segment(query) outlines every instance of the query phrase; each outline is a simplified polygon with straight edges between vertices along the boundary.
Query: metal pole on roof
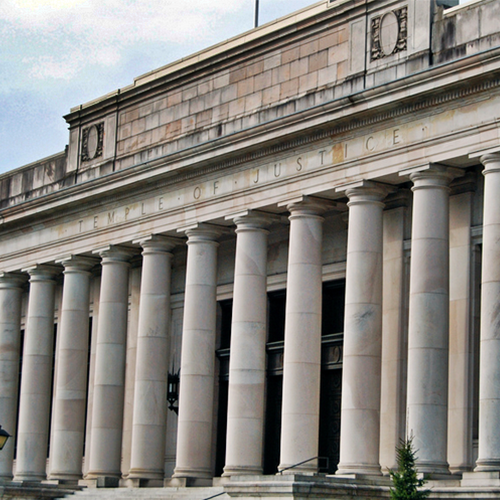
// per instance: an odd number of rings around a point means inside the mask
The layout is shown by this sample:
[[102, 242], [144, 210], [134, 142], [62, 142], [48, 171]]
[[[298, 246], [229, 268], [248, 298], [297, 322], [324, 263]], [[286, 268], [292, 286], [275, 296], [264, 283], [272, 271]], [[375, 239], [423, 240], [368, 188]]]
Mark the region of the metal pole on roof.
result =
[[258, 27], [259, 9], [259, 0], [255, 0], [255, 18], [254, 27], [256, 28]]

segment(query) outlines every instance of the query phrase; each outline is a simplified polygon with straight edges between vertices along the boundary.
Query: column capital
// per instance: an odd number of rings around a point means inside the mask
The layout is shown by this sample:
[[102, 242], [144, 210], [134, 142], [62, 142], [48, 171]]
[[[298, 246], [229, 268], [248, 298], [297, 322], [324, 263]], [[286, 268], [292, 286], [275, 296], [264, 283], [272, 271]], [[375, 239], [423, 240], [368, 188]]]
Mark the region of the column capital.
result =
[[0, 271], [0, 289], [21, 289], [23, 285], [27, 282], [28, 278], [27, 274], [16, 272], [6, 272]]
[[237, 233], [242, 230], [263, 230], [274, 222], [283, 222], [283, 217], [279, 215], [253, 210], [245, 210], [245, 211], [225, 217], [225, 220], [232, 220], [237, 227], [236, 231]]
[[64, 273], [66, 274], [69, 272], [87, 272], [91, 270], [95, 265], [99, 264], [99, 260], [97, 258], [80, 256], [71, 254], [60, 259], [56, 260], [56, 263], [64, 265]]
[[128, 247], [117, 245], [109, 245], [102, 248], [94, 250], [92, 253], [98, 255], [102, 258], [102, 265], [110, 262], [119, 262], [128, 263], [129, 261], [138, 251], [134, 249]]
[[35, 265], [22, 269], [22, 272], [27, 272], [30, 277], [30, 282], [39, 281], [37, 282], [46, 281], [52, 281], [62, 272], [61, 267], [55, 265], [43, 264], [35, 264]]
[[451, 167], [434, 163], [430, 163], [405, 169], [399, 172], [399, 176], [408, 176], [415, 185], [411, 188], [413, 192], [417, 189], [428, 188], [448, 188], [452, 180], [464, 175], [464, 170], [459, 168]]
[[315, 197], [306, 195], [301, 195], [301, 196], [282, 202], [278, 203], [278, 207], [286, 206], [292, 217], [297, 215], [302, 216], [320, 216], [330, 208], [334, 208], [336, 205], [335, 201]]
[[345, 184], [336, 188], [336, 192], [344, 192], [349, 199], [348, 206], [352, 206], [355, 203], [375, 203], [373, 204], [381, 203], [384, 198], [391, 192], [395, 191], [397, 188], [389, 185], [367, 180], [362, 180]]
[[493, 172], [500, 172], [500, 152], [494, 152], [492, 153], [488, 153], [481, 156], [480, 159], [481, 162], [485, 168], [483, 171], [483, 175]]
[[204, 242], [207, 243], [217, 243], [217, 239], [221, 236], [221, 234], [229, 232], [229, 228], [212, 224], [206, 223], [195, 223], [195, 224], [178, 229], [177, 232], [183, 232], [188, 236], [188, 240], [187, 244]]
[[138, 238], [133, 241], [133, 244], [139, 244], [143, 249], [143, 253], [162, 252], [160, 253], [170, 252], [174, 247], [179, 245], [185, 242], [181, 239], [157, 234], [152, 234]]

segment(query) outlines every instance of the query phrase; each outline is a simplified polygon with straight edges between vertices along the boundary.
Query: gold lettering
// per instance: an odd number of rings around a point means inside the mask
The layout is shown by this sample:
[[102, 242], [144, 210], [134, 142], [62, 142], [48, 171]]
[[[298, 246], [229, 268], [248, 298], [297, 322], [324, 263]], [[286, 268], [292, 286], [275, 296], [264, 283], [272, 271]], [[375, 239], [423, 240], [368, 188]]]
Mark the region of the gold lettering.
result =
[[257, 169], [256, 174], [256, 176], [253, 182], [256, 183], [258, 183], [259, 179], [259, 174], [260, 170], [258, 169]]
[[201, 195], [201, 190], [197, 185], [194, 190], [193, 195], [195, 199], [199, 199]]
[[213, 186], [214, 191], [214, 195], [215, 195], [219, 186], [219, 181], [214, 181]]
[[125, 209], [125, 219], [126, 221], [129, 214], [130, 210], [130, 209], [131, 208], [127, 207]]
[[302, 158], [300, 157], [298, 157], [296, 161], [297, 163], [296, 171], [297, 169], [297, 171], [301, 171], [303, 167], [302, 163], [301, 162]]
[[158, 209], [161, 210], [164, 208], [163, 201], [163, 197], [160, 197], [158, 201]]
[[146, 213], [144, 203], [142, 203], [141, 206], [141, 215], [145, 215]]
[[279, 177], [281, 173], [281, 163], [279, 163], [274, 165], [274, 175], [275, 177]]
[[366, 143], [366, 148], [368, 151], [372, 151], [375, 149], [375, 145], [373, 144], [373, 140], [374, 140], [372, 136], [371, 136], [367, 138]]
[[98, 216], [94, 216], [94, 220], [93, 227], [94, 229], [98, 228]]
[[112, 213], [108, 212], [108, 224], [114, 223], [115, 222], [114, 217], [115, 219], [115, 212], [113, 211]]

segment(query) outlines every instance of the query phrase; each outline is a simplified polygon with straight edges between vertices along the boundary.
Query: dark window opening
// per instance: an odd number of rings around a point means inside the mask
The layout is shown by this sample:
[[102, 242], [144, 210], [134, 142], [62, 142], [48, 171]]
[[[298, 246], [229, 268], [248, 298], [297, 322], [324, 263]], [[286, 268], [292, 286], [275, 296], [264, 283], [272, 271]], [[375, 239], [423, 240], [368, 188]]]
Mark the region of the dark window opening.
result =
[[340, 280], [323, 283], [322, 298], [322, 336], [334, 334], [342, 333], [344, 329], [345, 293], [345, 280]]
[[88, 396], [89, 392], [90, 374], [91, 352], [92, 330], [93, 322], [93, 318], [89, 316], [88, 344], [87, 365], [87, 371], [86, 388], [85, 395], [86, 393], [85, 404], [85, 415], [84, 424], [83, 447], [82, 451], [84, 457], [85, 456], [86, 448], [87, 427], [88, 407], [89, 400]]
[[282, 290], [268, 293], [269, 326], [268, 343], [284, 341], [285, 323], [286, 299], [286, 290]]
[[225, 465], [226, 449], [227, 419], [228, 399], [229, 365], [229, 353], [231, 334], [232, 312], [233, 299], [229, 299], [219, 302], [220, 322], [220, 347], [216, 352], [219, 363], [218, 398], [218, 413], [216, 444], [215, 477], [221, 477]]
[[23, 329], [20, 333], [20, 347], [19, 364], [18, 371], [19, 369], [18, 381], [17, 402], [16, 425], [16, 431], [14, 437], [14, 461], [17, 457], [18, 436], [19, 420], [20, 399], [20, 395], [22, 372], [23, 355], [24, 343], [24, 338], [25, 330]]

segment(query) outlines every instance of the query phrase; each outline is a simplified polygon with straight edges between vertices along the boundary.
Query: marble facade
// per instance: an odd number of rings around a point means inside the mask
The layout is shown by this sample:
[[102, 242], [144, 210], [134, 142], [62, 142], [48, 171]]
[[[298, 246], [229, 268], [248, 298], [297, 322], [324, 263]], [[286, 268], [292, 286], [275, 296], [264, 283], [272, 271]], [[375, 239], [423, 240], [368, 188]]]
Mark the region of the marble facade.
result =
[[[395, 448], [402, 437], [414, 434], [419, 469], [433, 480], [432, 488], [459, 496], [478, 488], [485, 493], [500, 486], [500, 377], [499, 373], [500, 235], [500, 52], [500, 0], [474, 0], [459, 6], [454, 0], [328, 0], [135, 79], [132, 85], [72, 109], [65, 118], [70, 128], [67, 151], [0, 176], [0, 425], [15, 436], [0, 454], [0, 479], [9, 482], [131, 487], [223, 485], [228, 495], [243, 498], [250, 488], [278, 496], [269, 478], [302, 475], [328, 489], [342, 480], [387, 487], [384, 477], [395, 464]], [[170, 410], [166, 399], [168, 384], [179, 373], [179, 399]]]

